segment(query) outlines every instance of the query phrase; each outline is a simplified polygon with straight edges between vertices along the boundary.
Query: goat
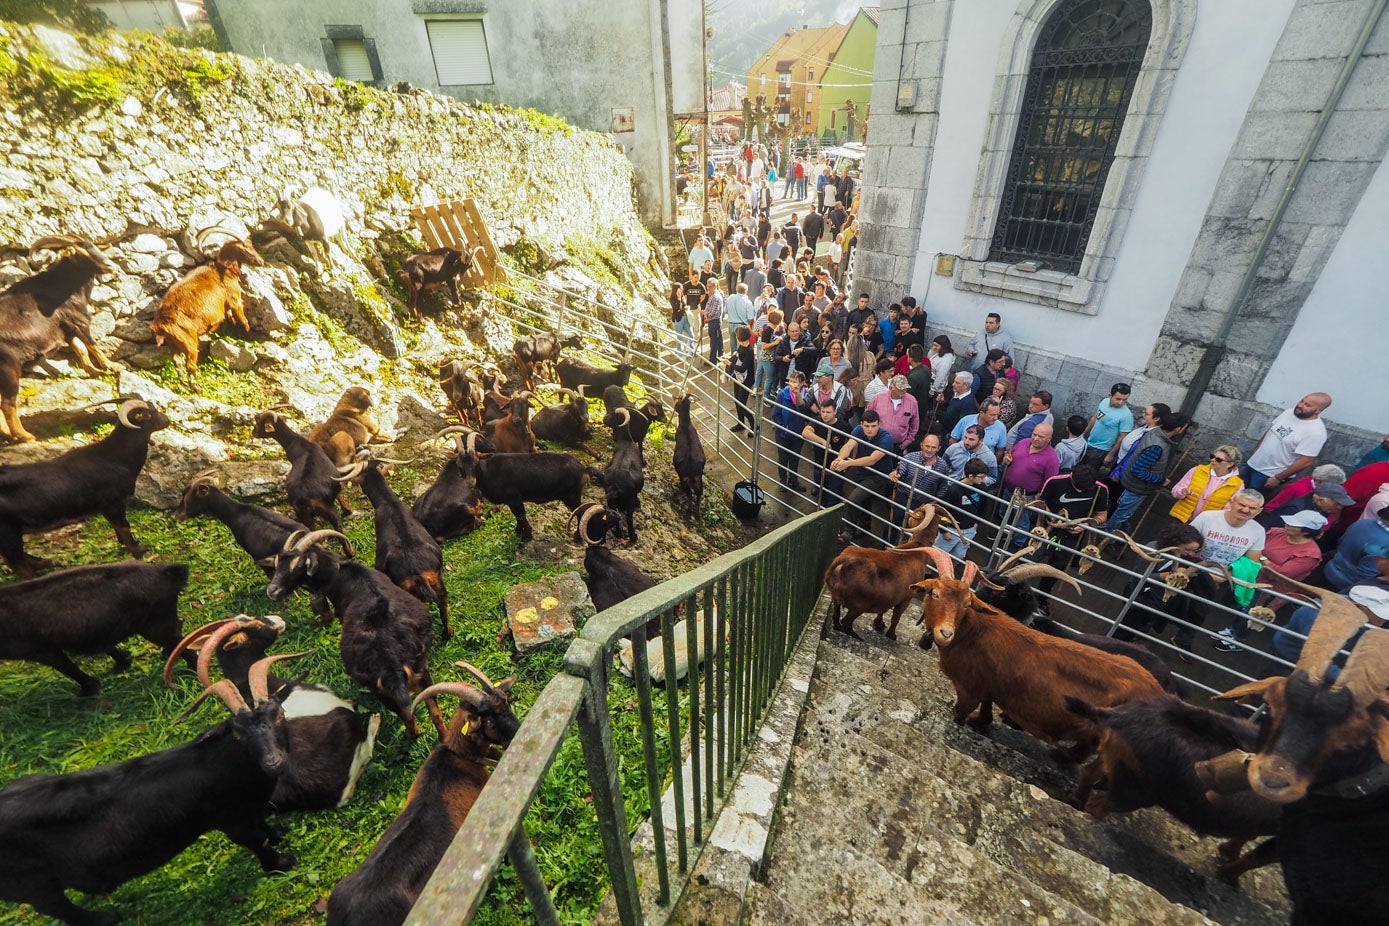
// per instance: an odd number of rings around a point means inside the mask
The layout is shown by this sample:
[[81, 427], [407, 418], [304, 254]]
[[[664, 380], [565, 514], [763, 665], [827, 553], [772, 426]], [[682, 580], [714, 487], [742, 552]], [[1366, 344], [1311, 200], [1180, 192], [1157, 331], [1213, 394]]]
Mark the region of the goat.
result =
[[450, 426], [435, 436], [455, 435], [456, 452], [444, 466], [436, 480], [415, 502], [411, 512], [429, 534], [438, 542], [465, 534], [477, 526], [482, 512], [475, 471], [477, 452], [489, 452], [494, 448], [476, 432], [457, 426]]
[[309, 440], [321, 446], [335, 466], [341, 468], [352, 463], [358, 450], [377, 437], [387, 440], [368, 410], [374, 405], [370, 393], [365, 387], [353, 386], [344, 391], [327, 420], [309, 433]]
[[87, 374], [94, 376], [111, 370], [111, 363], [97, 348], [90, 333], [89, 297], [96, 278], [116, 269], [98, 247], [89, 241], [67, 236], [48, 236], [32, 243], [30, 251], [66, 246], [72, 250], [41, 271], [16, 282], [0, 293], [0, 435], [22, 442], [36, 439], [22, 425], [18, 413], [18, 390], [23, 367], [43, 359], [63, 345], [70, 345]]
[[512, 396], [507, 416], [485, 423], [483, 431], [499, 453], [535, 453], [537, 449], [529, 421], [531, 392], [523, 391]]
[[561, 387], [561, 400], [538, 410], [530, 418], [531, 433], [538, 439], [580, 448], [591, 453], [586, 444], [591, 428], [587, 403], [582, 394]]
[[361, 487], [374, 507], [375, 549], [375, 569], [387, 575], [395, 584], [423, 602], [437, 606], [442, 624], [442, 639], [449, 640], [452, 635], [449, 623], [447, 593], [442, 580], [443, 562], [439, 545], [390, 487], [380, 469], [380, 464], [399, 464], [407, 461], [368, 458], [358, 460], [339, 480], [352, 481]]
[[[584, 568], [585, 582], [596, 611], [601, 612], [660, 583], [641, 571], [637, 566], [613, 553], [604, 543], [608, 533], [619, 530], [621, 516], [611, 509], [595, 503], [584, 503], [571, 514], [571, 523], [577, 518], [574, 540], [585, 544]], [[658, 637], [662, 632], [661, 619], [657, 617], [648, 621], [645, 628], [648, 639]]]
[[1276, 841], [1268, 840], [1241, 857], [1242, 846], [1252, 839], [1277, 833], [1280, 807], [1249, 793], [1211, 799], [1194, 766], [1234, 749], [1252, 749], [1259, 731], [1255, 723], [1187, 704], [1176, 696], [1132, 700], [1111, 709], [1098, 709], [1070, 696], [1064, 699], [1069, 710], [1101, 730], [1096, 757], [1081, 770], [1075, 795], [1075, 804], [1099, 820], [1111, 812], [1126, 812], [1157, 805], [1199, 834], [1227, 839], [1218, 849], [1220, 877], [1235, 886], [1243, 873], [1277, 861]]
[[[1216, 697], [1221, 700], [1261, 700], [1267, 705], [1256, 750], [1239, 750], [1196, 766], [1206, 784], [1223, 793], [1250, 788], [1258, 795], [1282, 808], [1277, 842], [1284, 878], [1293, 907], [1292, 922], [1298, 926], [1327, 923], [1380, 923], [1389, 905], [1389, 725], [1385, 713], [1389, 708], [1389, 630], [1366, 626], [1364, 611], [1336, 593], [1279, 576], [1278, 580], [1321, 599], [1321, 608], [1291, 675], [1244, 683]], [[1340, 674], [1332, 670], [1339, 651], [1359, 635]]]
[[[361, 715], [354, 704], [322, 686], [298, 679], [291, 683], [271, 673], [267, 677], [267, 690], [272, 693], [284, 688], [290, 692], [282, 701], [287, 724], [288, 765], [277, 780], [269, 801], [276, 810], [314, 810], [341, 807], [352, 797], [358, 779], [372, 756], [381, 718], [379, 713]], [[249, 685], [249, 669], [267, 656], [267, 651], [286, 629], [285, 621], [277, 615], [251, 616], [245, 614], [208, 623], [186, 635], [166, 661], [163, 678], [166, 686], [173, 688], [173, 669], [178, 658], [191, 648], [198, 647], [197, 674], [204, 687], [210, 686], [209, 667], [215, 654], [224, 677], [232, 682], [245, 700], [254, 700]]]
[[116, 428], [100, 441], [65, 452], [52, 460], [23, 464], [0, 465], [0, 556], [22, 578], [33, 578], [37, 570], [51, 567], [53, 562], [24, 553], [23, 535], [101, 514], [112, 527], [119, 542], [132, 557], [142, 558], [149, 550], [134, 539], [125, 509], [134, 492], [136, 481], [147, 460], [151, 435], [169, 425], [169, 418], [137, 396], [129, 395], [94, 405], [118, 403]]
[[452, 409], [464, 425], [470, 425], [479, 429], [483, 426], [482, 409], [484, 398], [484, 389], [476, 372], [465, 367], [461, 360], [450, 358], [446, 358], [440, 361], [439, 370], [439, 379], [441, 387]]
[[[433, 624], [427, 606], [394, 584], [387, 575], [352, 561], [342, 561], [319, 545], [326, 539], [336, 539], [346, 545], [346, 538], [339, 532], [322, 530], [291, 535], [275, 561], [275, 570], [265, 592], [272, 601], [280, 601], [301, 585], [325, 595], [331, 602], [342, 626], [339, 649], [348, 676], [373, 692], [402, 720], [411, 739], [419, 737], [419, 727], [410, 708], [410, 695], [433, 685], [428, 663]], [[428, 713], [443, 737], [444, 725], [436, 703], [431, 698]]]
[[511, 396], [501, 391], [508, 379], [494, 364], [484, 364], [479, 375], [483, 390], [482, 417], [483, 422], [495, 420], [508, 414]]
[[163, 865], [208, 832], [217, 830], [255, 854], [265, 872], [293, 869], [295, 858], [274, 850], [277, 837], [265, 819], [269, 798], [288, 761], [286, 729], [281, 701], [289, 691], [267, 694], [268, 665], [287, 656], [275, 656], [258, 662], [248, 670], [251, 705], [225, 678], [207, 687], [183, 717], [212, 695], [228, 706], [232, 716], [187, 743], [118, 763], [60, 775], [34, 774], [15, 780], [0, 791], [0, 899], [32, 905], [38, 912], [73, 924], [112, 923], [120, 919], [114, 913], [97, 914], [75, 905], [66, 895], [67, 889], [100, 895]]
[[696, 516], [700, 510], [704, 488], [704, 472], [706, 457], [699, 435], [693, 424], [690, 411], [692, 396], [687, 393], [676, 402], [675, 407], [678, 418], [672, 462], [679, 481], [679, 486], [688, 503], [691, 517]]
[[[863, 613], [875, 613], [873, 628], [894, 641], [901, 616], [913, 599], [912, 583], [924, 577], [937, 561], [930, 552], [944, 514], [936, 505], [925, 504], [912, 513], [911, 518], [919, 519], [904, 543], [885, 551], [851, 546], [840, 552], [827, 569], [824, 580], [831, 599], [829, 621], [840, 631], [859, 638], [853, 627], [854, 620]], [[893, 611], [890, 627], [885, 625], [882, 614], [889, 609]]]
[[602, 476], [606, 506], [622, 514], [628, 546], [635, 545], [637, 538], [634, 523], [635, 512], [640, 506], [640, 494], [644, 484], [644, 465], [641, 442], [631, 432], [630, 424], [640, 415], [626, 408], [619, 408], [611, 415], [614, 438], [612, 457]]
[[1098, 736], [1094, 726], [1068, 711], [1063, 699], [1069, 695], [1097, 707], [1111, 707], [1133, 699], [1164, 694], [1156, 680], [1132, 659], [1117, 656], [1067, 640], [1051, 637], [1024, 626], [1002, 612], [979, 601], [969, 588], [978, 566], [966, 561], [961, 579], [955, 579], [953, 563], [945, 552], [931, 547], [924, 552], [935, 560], [938, 577], [918, 582], [912, 588], [925, 594], [920, 621], [927, 626], [918, 646], [928, 650], [933, 642], [939, 646], [941, 669], [957, 691], [953, 721], [981, 728], [991, 725], [993, 702], [1027, 733], [1054, 745], [1069, 740], [1073, 745], [1057, 752], [1062, 759], [1078, 760], [1092, 752]]
[[[250, 325], [245, 316], [240, 278], [243, 264], [258, 266], [265, 264], [251, 243], [234, 236], [223, 245], [211, 262], [195, 268], [170, 287], [157, 308], [151, 327], [156, 344], [169, 347], [182, 379], [197, 392], [198, 388], [195, 382], [199, 357], [199, 340], [222, 325], [229, 317], [250, 334]], [[195, 245], [201, 250], [207, 237], [214, 232], [233, 234], [225, 228], [214, 226], [199, 232]]]
[[447, 693], [458, 697], [461, 705], [413, 780], [405, 808], [384, 832], [365, 860], [334, 887], [327, 903], [328, 926], [394, 926], [404, 921], [481, 792], [502, 749], [511, 742], [520, 725], [508, 702], [514, 675], [494, 684], [484, 673], [463, 661], [455, 665], [473, 674], [482, 687], [464, 683], [441, 683], [424, 690], [415, 701]]
[[556, 361], [555, 367], [560, 386], [576, 391], [582, 386], [587, 386], [589, 393], [600, 393], [609, 386], [626, 386], [630, 379], [633, 367], [626, 363], [619, 363], [615, 369], [607, 370], [594, 367], [580, 361], [565, 358]]
[[466, 252], [450, 247], [442, 247], [409, 256], [402, 261], [398, 276], [407, 290], [408, 306], [417, 321], [424, 321], [419, 308], [420, 295], [447, 284], [451, 294], [453, 306], [458, 306], [461, 300], [457, 281], [470, 271], [482, 249], [479, 245]]
[[591, 477], [603, 478], [601, 474], [567, 454], [550, 452], [531, 453], [497, 453], [476, 459], [473, 466], [478, 492], [493, 504], [508, 506], [516, 520], [516, 532], [523, 542], [529, 542], [534, 535], [525, 511], [525, 502], [539, 503], [562, 501], [571, 512], [581, 504], [584, 488]]
[[537, 373], [550, 372], [553, 376], [553, 369], [562, 349], [567, 348], [578, 349], [582, 344], [582, 339], [578, 332], [561, 338], [557, 333], [538, 332], [520, 338], [514, 343], [513, 351], [517, 365], [527, 389], [535, 389], [533, 376]]
[[176, 563], [159, 565], [125, 562], [70, 568], [42, 577], [0, 586], [0, 659], [33, 661], [57, 670], [78, 684], [81, 697], [94, 696], [100, 689], [99, 681], [83, 672], [68, 655], [104, 653], [114, 660], [117, 672], [129, 668], [132, 659], [118, 644], [136, 634], [161, 647], [167, 657], [177, 643], [182, 629], [177, 610], [179, 595], [188, 583], [188, 566]]
[[[291, 466], [285, 485], [287, 496], [297, 520], [311, 529], [316, 519], [321, 518], [331, 524], [334, 530], [341, 532], [344, 526], [335, 504], [342, 509], [342, 514], [351, 514], [352, 510], [341, 497], [341, 484], [334, 479], [338, 471], [321, 446], [309, 440], [291, 428], [282, 416], [270, 409], [257, 414], [251, 436], [260, 439], [272, 439], [281, 445]], [[349, 556], [356, 556], [349, 541], [346, 547]]]
[[1036, 593], [1028, 583], [1032, 579], [1043, 576], [1068, 583], [1080, 594], [1080, 585], [1074, 578], [1050, 565], [1030, 563], [1012, 566], [1023, 550], [1005, 560], [991, 576], [980, 576], [981, 589], [974, 593], [977, 600], [1010, 616], [1027, 626], [1053, 637], [1071, 640], [1110, 653], [1131, 658], [1153, 675], [1165, 691], [1176, 694], [1176, 682], [1168, 665], [1162, 658], [1140, 644], [1123, 641], [1100, 634], [1080, 633], [1047, 617]]
[[297, 236], [307, 243], [312, 242], [321, 250], [325, 263], [329, 257], [329, 241], [340, 233], [346, 226], [340, 203], [332, 193], [320, 187], [310, 187], [298, 200], [293, 199], [288, 191], [283, 192], [271, 215], [262, 222], [258, 231], [274, 231]]

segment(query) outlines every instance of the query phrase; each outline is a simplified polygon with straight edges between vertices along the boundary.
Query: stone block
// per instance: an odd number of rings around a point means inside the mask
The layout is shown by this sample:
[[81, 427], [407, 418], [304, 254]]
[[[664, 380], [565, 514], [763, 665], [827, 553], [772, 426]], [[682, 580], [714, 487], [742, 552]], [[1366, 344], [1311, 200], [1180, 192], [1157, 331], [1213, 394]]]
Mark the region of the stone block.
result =
[[1320, 110], [1335, 82], [1343, 62], [1333, 57], [1301, 60], [1275, 60], [1270, 63], [1249, 107], [1254, 111], [1307, 112]]
[[1265, 223], [1248, 220], [1207, 217], [1192, 250], [1198, 264], [1216, 270], [1230, 271], [1248, 266], [1252, 258]]
[[1268, 369], [1267, 358], [1245, 354], [1236, 350], [1229, 350], [1215, 371], [1208, 391], [1224, 396], [1237, 397], [1252, 396], [1256, 394]]
[[1288, 280], [1296, 282], [1315, 282], [1318, 278], [1334, 250], [1343, 230], [1343, 226], [1333, 226], [1317, 225], [1310, 229], [1301, 251], [1289, 272]]
[[1057, 385], [1080, 391], [1092, 391], [1096, 389], [1099, 377], [1099, 370], [1094, 366], [1086, 362], [1067, 358], [1062, 361], [1061, 367], [1056, 376]]
[[1189, 308], [1201, 305], [1213, 275], [1211, 271], [1203, 268], [1188, 265], [1185, 269], [1172, 299], [1172, 306]]
[[925, 189], [931, 153], [922, 149], [907, 147], [892, 147], [887, 153], [886, 165], [880, 173], [881, 186], [914, 189]]
[[555, 641], [573, 637], [581, 623], [596, 613], [581, 576], [575, 572], [549, 577], [540, 581], [513, 586], [504, 596], [508, 622], [517, 651], [523, 653]]
[[413, 440], [422, 440], [453, 423], [437, 412], [430, 402], [414, 391], [403, 391], [397, 400], [396, 417], [394, 431], [397, 441], [407, 434], [411, 434]]
[[1247, 114], [1231, 153], [1231, 157], [1239, 159], [1266, 159], [1295, 161], [1299, 156], [1319, 117], [1319, 113], [1299, 111], [1295, 112], [1252, 112]]
[[951, 0], [936, 0], [936, 2], [920, 3], [912, 3], [909, 18], [906, 24], [905, 43], [930, 43], [943, 44], [947, 36], [951, 9]]
[[1194, 378], [1204, 352], [1201, 344], [1164, 334], [1156, 340], [1145, 373], [1149, 376], [1167, 383], [1190, 383]]
[[1318, 160], [1347, 161], [1373, 161], [1377, 163], [1383, 159], [1386, 143], [1389, 139], [1389, 110], [1342, 110], [1334, 113], [1328, 123], [1325, 133], [1319, 142], [1315, 154]]
[[[922, 41], [915, 45], [906, 44], [911, 65], [906, 72], [920, 77], [937, 76], [942, 73], [945, 51], [945, 41]], [[921, 109], [921, 100], [918, 96], [916, 108]]]
[[1024, 370], [1026, 374], [1035, 376], [1041, 380], [1055, 382], [1058, 378], [1065, 358], [1059, 355], [1043, 352], [1033, 349], [1028, 354], [1025, 365], [1020, 360], [1019, 365]]
[[[1262, 200], [1280, 176], [1285, 179], [1292, 166], [1292, 162], [1258, 159], [1233, 159], [1228, 161], [1221, 174], [1207, 211], [1208, 215], [1232, 218], [1244, 218], [1250, 216], [1256, 204]], [[1280, 192], [1282, 187], [1281, 183], [1276, 187]]]
[[1295, 5], [1273, 53], [1273, 60], [1293, 60], [1327, 58], [1344, 59], [1353, 46], [1355, 38], [1363, 22], [1368, 3], [1363, 0], [1335, 0], [1331, 2], [1314, 4], [1302, 3]]
[[1375, 35], [1385, 42], [1386, 47], [1376, 53], [1367, 47], [1365, 55], [1359, 61], [1343, 96], [1337, 105], [1340, 110], [1371, 110], [1384, 108], [1384, 87], [1389, 85], [1389, 19], [1382, 19]]
[[1357, 161], [1343, 162], [1313, 160], [1308, 166], [1285, 216], [1287, 222], [1314, 224], [1348, 223], [1378, 167], [1378, 163]]
[[208, 352], [211, 357], [223, 363], [230, 369], [236, 372], [246, 372], [254, 366], [257, 358], [253, 351], [232, 341], [220, 340], [213, 340]]

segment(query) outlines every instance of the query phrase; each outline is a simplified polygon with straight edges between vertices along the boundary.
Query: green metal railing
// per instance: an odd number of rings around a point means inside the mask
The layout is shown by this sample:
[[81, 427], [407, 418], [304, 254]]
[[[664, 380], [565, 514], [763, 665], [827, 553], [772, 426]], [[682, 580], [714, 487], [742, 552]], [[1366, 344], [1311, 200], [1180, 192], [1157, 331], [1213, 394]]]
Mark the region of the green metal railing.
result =
[[[576, 718], [603, 845], [605, 861], [621, 922], [626, 926], [644, 923], [608, 706], [613, 660], [621, 640], [630, 635], [645, 766], [645, 784], [654, 834], [659, 905], [667, 905], [677, 894], [666, 849], [668, 833], [676, 847], [675, 873], [687, 876], [694, 853], [742, 765], [798, 641], [807, 628], [828, 564], [838, 549], [833, 540], [843, 514], [839, 506], [792, 522], [747, 546], [642, 593], [591, 618], [565, 654], [566, 672], [553, 678], [538, 697], [406, 922], [420, 926], [468, 922], [477, 910], [504, 855], [510, 860], [538, 923], [559, 922], [522, 827], [525, 817]], [[647, 657], [647, 622], [661, 621], [661, 647], [667, 674], [663, 695], [654, 693]], [[669, 774], [674, 797], [675, 821], [664, 820], [660, 792]], [[690, 668], [679, 685], [672, 678], [679, 642], [685, 643]], [[657, 761], [658, 731], [672, 744], [670, 769]], [[702, 623], [686, 619], [681, 640], [676, 640], [676, 608], [686, 616], [705, 615]], [[680, 686], [688, 689], [688, 716], [681, 715]], [[682, 747], [689, 750], [688, 772], [682, 761]], [[703, 661], [692, 658], [702, 645]]]

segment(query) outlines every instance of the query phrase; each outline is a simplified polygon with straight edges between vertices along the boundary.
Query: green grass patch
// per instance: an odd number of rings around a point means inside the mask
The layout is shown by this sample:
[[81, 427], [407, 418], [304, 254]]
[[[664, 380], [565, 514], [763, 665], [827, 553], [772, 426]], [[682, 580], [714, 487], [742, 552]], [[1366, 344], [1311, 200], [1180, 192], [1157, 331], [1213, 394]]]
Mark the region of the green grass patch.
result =
[[[128, 921], [146, 924], [294, 924], [323, 922], [313, 909], [364, 857], [403, 806], [416, 771], [436, 740], [428, 722], [419, 741], [408, 741], [397, 718], [384, 712], [376, 753], [346, 808], [327, 812], [280, 814], [275, 820], [288, 830], [282, 847], [300, 860], [295, 872], [264, 876], [251, 855], [219, 834], [206, 835], [161, 869], [123, 885], [108, 898], [73, 897], [82, 905], [121, 913]], [[118, 675], [104, 656], [78, 660], [104, 684], [97, 698], [79, 699], [73, 682], [44, 667], [21, 662], [0, 663], [0, 701], [5, 734], [0, 740], [0, 783], [31, 773], [60, 773], [119, 761], [184, 742], [225, 716], [214, 701], [180, 724], [172, 719], [192, 701], [199, 689], [191, 671], [178, 670], [175, 691], [163, 688], [159, 650], [140, 639], [126, 644], [136, 659], [132, 668]], [[134, 534], [152, 549], [150, 561], [189, 563], [191, 579], [180, 604], [185, 629], [235, 613], [280, 613], [290, 625], [277, 651], [313, 650], [295, 668], [376, 712], [381, 704], [347, 678], [338, 654], [338, 627], [317, 627], [302, 593], [276, 605], [265, 596], [266, 577], [235, 544], [225, 527], [208, 519], [177, 523], [168, 512], [140, 508], [130, 513]], [[516, 673], [513, 702], [522, 719], [543, 687], [562, 667], [563, 643], [518, 658], [496, 637], [504, 622], [503, 595], [511, 586], [577, 568], [568, 561], [535, 563], [520, 556], [512, 518], [504, 509], [493, 513], [476, 532], [445, 544], [445, 576], [455, 637], [447, 643], [436, 640], [431, 659], [436, 681], [458, 678], [453, 662], [465, 658], [496, 678]], [[565, 923], [589, 923], [607, 887], [598, 828], [577, 735], [571, 733], [525, 821], [542, 869]], [[648, 812], [634, 687], [616, 672], [609, 699], [630, 825], [635, 827]], [[29, 540], [31, 550], [69, 565], [118, 561], [124, 555], [104, 521], [98, 519]], [[496, 926], [530, 922], [520, 885], [504, 865], [475, 923]], [[356, 489], [349, 489], [349, 501], [369, 514], [348, 520], [347, 531], [366, 563], [372, 562], [373, 530], [369, 506]], [[411, 486], [434, 478], [433, 463], [401, 470], [390, 477], [398, 493], [408, 499]], [[538, 536], [556, 535], [566, 514], [560, 506], [531, 507]], [[41, 922], [31, 909], [0, 904], [0, 924]], [[659, 760], [669, 763], [669, 743], [658, 733]]]

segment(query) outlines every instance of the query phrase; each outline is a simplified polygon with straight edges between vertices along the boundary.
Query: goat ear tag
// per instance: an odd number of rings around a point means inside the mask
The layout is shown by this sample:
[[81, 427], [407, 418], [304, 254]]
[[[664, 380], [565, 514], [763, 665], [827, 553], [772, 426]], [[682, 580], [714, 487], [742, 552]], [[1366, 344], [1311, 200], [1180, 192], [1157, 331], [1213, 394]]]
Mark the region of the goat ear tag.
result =
[[462, 725], [460, 731], [462, 735], [469, 735], [471, 726], [471, 721], [467, 721], [465, 720]]

